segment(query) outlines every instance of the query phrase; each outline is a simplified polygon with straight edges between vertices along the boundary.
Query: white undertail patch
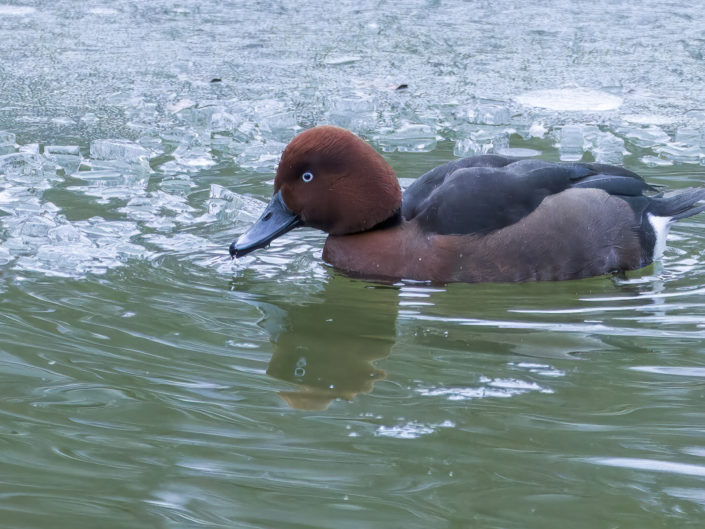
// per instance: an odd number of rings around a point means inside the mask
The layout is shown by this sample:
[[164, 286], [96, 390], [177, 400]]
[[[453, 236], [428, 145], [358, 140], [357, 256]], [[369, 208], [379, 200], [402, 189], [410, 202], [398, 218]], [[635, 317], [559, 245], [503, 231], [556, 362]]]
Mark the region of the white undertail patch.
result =
[[655, 241], [653, 255], [653, 260], [659, 260], [663, 255], [666, 245], [667, 238], [671, 225], [673, 221], [671, 217], [658, 216], [648, 213], [647, 216], [655, 234]]

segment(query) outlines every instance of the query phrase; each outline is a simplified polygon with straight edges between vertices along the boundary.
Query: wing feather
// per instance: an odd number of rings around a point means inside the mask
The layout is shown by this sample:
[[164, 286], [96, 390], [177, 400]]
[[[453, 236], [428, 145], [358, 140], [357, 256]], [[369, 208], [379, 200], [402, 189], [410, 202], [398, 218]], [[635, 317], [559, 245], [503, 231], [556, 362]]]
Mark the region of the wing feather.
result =
[[623, 168], [600, 163], [558, 163], [532, 159], [519, 159], [495, 155], [484, 155], [454, 161], [438, 167], [422, 176], [403, 193], [402, 215], [407, 220], [415, 219], [426, 232], [442, 234], [483, 234], [516, 223], [534, 211], [546, 197], [557, 194], [569, 188], [595, 188], [625, 199], [629, 204], [636, 203], [626, 197], [642, 197], [646, 191], [655, 191], [641, 177]]

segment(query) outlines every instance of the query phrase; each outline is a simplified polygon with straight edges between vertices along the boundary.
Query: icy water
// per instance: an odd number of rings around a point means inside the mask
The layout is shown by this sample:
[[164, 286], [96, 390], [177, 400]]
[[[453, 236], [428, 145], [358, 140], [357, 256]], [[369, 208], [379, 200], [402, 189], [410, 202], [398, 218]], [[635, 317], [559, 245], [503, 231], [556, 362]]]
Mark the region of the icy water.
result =
[[264, 250], [232, 263], [226, 248], [263, 209], [281, 150], [297, 131], [323, 122], [351, 128], [382, 152], [405, 184], [449, 158], [487, 152], [620, 163], [671, 189], [705, 184], [705, 10], [696, 2], [345, 1], [339, 2], [89, 1], [0, 2], [0, 528], [361, 528], [702, 528], [705, 512], [705, 215], [675, 226], [663, 262], [634, 274], [561, 283], [477, 285], [378, 284], [348, 278], [321, 264], [322, 233], [297, 229]]

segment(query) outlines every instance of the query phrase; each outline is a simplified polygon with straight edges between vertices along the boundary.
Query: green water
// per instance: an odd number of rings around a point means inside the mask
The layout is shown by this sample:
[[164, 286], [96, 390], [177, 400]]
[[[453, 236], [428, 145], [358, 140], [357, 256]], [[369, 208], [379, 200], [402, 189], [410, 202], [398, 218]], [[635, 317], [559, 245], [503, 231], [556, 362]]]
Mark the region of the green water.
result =
[[[320, 262], [324, 234], [298, 228], [252, 256], [231, 263], [227, 246], [255, 219], [269, 196], [279, 152], [297, 130], [322, 122], [349, 127], [381, 151], [405, 184], [439, 164], [473, 149], [533, 148], [543, 159], [558, 160], [565, 125], [579, 126], [583, 160], [606, 156], [669, 188], [705, 185], [702, 97], [702, 6], [685, 2], [595, 2], [588, 4], [457, 1], [342, 2], [333, 10], [322, 2], [90, 1], [0, 3], [0, 132], [0, 158], [0, 177], [0, 529], [189, 528], [333, 528], [630, 529], [701, 528], [705, 519], [705, 214], [674, 226], [663, 262], [623, 277], [603, 277], [564, 283], [463, 285], [381, 284], [348, 278]], [[520, 106], [515, 98], [526, 91], [578, 86], [608, 94], [619, 108], [570, 111]], [[104, 139], [126, 141], [129, 152], [100, 150]]]
[[[705, 270], [701, 264], [703, 219], [679, 226], [663, 266], [624, 279], [600, 278], [574, 282], [512, 285], [381, 285], [350, 279], [311, 260], [296, 266], [298, 278], [283, 266], [274, 276], [262, 277], [256, 263], [229, 278], [168, 254], [149, 264], [138, 260], [102, 276], [70, 279], [4, 273], [0, 320], [2, 400], [0, 406], [0, 509], [3, 527], [562, 527], [698, 527], [705, 507], [705, 346]], [[297, 248], [297, 239], [320, 236], [295, 231], [275, 253], [282, 255]], [[224, 253], [229, 239], [218, 236]]]

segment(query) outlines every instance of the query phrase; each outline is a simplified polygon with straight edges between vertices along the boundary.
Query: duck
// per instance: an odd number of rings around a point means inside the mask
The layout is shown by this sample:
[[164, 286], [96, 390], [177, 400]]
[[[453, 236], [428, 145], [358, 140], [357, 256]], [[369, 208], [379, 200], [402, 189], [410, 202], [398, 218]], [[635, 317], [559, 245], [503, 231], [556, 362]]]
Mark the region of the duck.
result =
[[238, 258], [269, 245], [271, 241], [299, 226], [321, 229], [328, 234], [322, 253], [323, 261], [346, 274], [357, 278], [422, 281], [434, 283], [517, 282], [571, 280], [641, 269], [661, 257], [671, 224], [704, 211], [705, 188], [691, 188], [661, 193], [637, 174], [622, 167], [600, 163], [548, 161], [491, 154], [479, 155], [450, 161], [422, 175], [403, 191], [393, 169], [370, 144], [344, 128], [322, 125], [298, 133], [284, 149], [276, 173], [271, 200], [258, 220], [228, 247], [231, 257]]

